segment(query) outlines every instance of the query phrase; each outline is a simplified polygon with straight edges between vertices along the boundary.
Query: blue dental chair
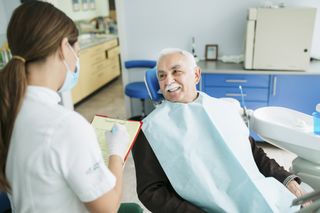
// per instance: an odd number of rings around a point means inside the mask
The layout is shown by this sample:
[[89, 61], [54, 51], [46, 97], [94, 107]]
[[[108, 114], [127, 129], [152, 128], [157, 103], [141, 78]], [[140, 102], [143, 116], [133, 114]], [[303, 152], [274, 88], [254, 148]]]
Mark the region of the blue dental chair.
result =
[[8, 198], [6, 193], [2, 192], [0, 192], [0, 213], [11, 213], [11, 207], [10, 202]]
[[154, 104], [157, 105], [161, 103], [164, 98], [162, 94], [159, 91], [160, 87], [158, 81], [156, 68], [154, 68], [146, 71], [145, 76], [145, 83], [149, 96]]
[[[141, 120], [144, 118], [145, 114], [145, 100], [150, 98], [149, 97], [148, 92], [145, 84], [142, 80], [137, 82], [133, 82], [129, 83], [125, 86], [125, 93], [128, 97], [140, 99], [142, 104], [142, 111], [141, 115], [135, 116], [129, 119], [134, 120]], [[125, 68], [129, 70], [129, 69], [136, 68], [152, 68], [156, 66], [156, 61], [152, 60], [131, 60], [125, 62]]]

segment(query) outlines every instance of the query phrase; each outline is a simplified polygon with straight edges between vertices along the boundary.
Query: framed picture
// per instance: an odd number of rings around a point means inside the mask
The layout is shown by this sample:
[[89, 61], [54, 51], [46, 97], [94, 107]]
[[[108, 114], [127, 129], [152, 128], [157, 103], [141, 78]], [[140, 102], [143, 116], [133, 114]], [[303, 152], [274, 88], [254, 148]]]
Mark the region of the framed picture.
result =
[[218, 45], [214, 44], [209, 44], [205, 46], [205, 60], [208, 61], [216, 61], [218, 58]]
[[89, 0], [89, 7], [91, 10], [95, 10], [96, 8], [96, 4], [95, 0]]
[[88, 10], [89, 4], [88, 0], [82, 0], [82, 10]]
[[72, 0], [72, 5], [73, 11], [79, 11], [80, 9], [80, 4], [79, 0]]

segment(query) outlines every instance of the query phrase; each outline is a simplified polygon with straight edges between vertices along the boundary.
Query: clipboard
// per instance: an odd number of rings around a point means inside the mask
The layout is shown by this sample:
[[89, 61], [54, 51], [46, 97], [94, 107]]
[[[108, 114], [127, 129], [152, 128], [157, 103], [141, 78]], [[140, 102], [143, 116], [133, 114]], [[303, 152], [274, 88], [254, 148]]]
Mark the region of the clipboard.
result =
[[109, 154], [106, 140], [105, 135], [105, 131], [107, 130], [111, 131], [112, 128], [115, 123], [117, 123], [125, 126], [128, 132], [129, 136], [129, 145], [126, 152], [125, 151], [125, 156], [122, 156], [124, 160], [125, 161], [126, 161], [131, 150], [135, 142], [142, 125], [142, 121], [124, 120], [111, 118], [103, 115], [95, 115], [91, 123], [95, 130], [97, 137], [102, 153], [106, 165], [108, 165]]

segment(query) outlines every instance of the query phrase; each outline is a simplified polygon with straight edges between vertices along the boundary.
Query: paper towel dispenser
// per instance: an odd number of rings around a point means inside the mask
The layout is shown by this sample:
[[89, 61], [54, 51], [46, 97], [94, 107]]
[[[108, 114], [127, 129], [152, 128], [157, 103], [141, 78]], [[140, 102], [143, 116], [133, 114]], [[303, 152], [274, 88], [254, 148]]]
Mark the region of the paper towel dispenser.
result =
[[306, 70], [310, 62], [310, 51], [316, 14], [316, 8], [250, 8], [248, 16], [247, 25], [245, 49], [245, 58], [244, 65], [245, 69], [285, 70]]

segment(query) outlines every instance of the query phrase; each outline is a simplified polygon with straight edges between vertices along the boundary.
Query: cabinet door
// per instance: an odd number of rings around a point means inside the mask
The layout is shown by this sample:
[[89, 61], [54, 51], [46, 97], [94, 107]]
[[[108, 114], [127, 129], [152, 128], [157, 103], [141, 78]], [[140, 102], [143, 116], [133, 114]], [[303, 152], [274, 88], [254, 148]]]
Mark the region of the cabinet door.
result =
[[72, 91], [73, 101], [75, 104], [87, 96], [116, 77], [120, 75], [120, 65], [119, 58], [120, 48], [116, 45], [118, 44], [117, 39], [113, 39], [104, 43], [91, 47], [85, 49], [81, 49], [80, 60], [80, 66], [81, 68], [79, 80], [77, 85]]
[[238, 74], [202, 74], [202, 91], [206, 93], [211, 96], [218, 98], [226, 97], [233, 98], [237, 99], [242, 105], [242, 96], [239, 87], [241, 85], [243, 89], [243, 94], [246, 107], [250, 109], [255, 109], [261, 107], [267, 106], [268, 102], [270, 75]]
[[316, 104], [320, 102], [320, 75], [273, 75], [271, 81], [271, 90], [269, 100], [269, 106], [280, 106], [289, 108], [309, 114], [311, 114], [315, 109]]

